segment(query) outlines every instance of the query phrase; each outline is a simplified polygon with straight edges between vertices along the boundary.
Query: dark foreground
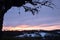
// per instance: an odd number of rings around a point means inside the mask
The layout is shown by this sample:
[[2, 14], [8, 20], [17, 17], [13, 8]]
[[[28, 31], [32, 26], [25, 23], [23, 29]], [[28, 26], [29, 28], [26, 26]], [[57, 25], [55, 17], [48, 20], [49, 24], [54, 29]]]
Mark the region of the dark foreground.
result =
[[[60, 40], [60, 30], [52, 30], [52, 31], [39, 30], [41, 31], [33, 30], [31, 31], [29, 30], [29, 31], [3, 31], [3, 36], [1, 40]], [[19, 37], [18, 35], [23, 35], [22, 37]], [[32, 36], [32, 34], [34, 35], [34, 34], [36, 34], [36, 36]], [[42, 36], [44, 32], [45, 34], [44, 36]], [[27, 34], [29, 34], [29, 36]], [[42, 35], [41, 34], [42, 33]], [[17, 36], [17, 37], [16, 36]]]
[[6, 37], [1, 40], [60, 40], [60, 37], [59, 39], [55, 38], [50, 38], [42, 39], [38, 37], [36, 38], [13, 38], [9, 37], [11, 38]]
[[38, 37], [39, 38], [26, 38], [28, 37], [24, 38], [10, 38], [12, 37], [8, 38], [8, 36], [6, 39], [6, 37], [1, 40], [43, 40]]

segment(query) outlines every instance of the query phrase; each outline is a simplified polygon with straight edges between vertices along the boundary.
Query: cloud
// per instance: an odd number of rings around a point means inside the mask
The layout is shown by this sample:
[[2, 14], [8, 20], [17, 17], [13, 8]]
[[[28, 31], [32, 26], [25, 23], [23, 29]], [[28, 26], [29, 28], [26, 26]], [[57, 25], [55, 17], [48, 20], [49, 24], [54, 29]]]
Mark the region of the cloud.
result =
[[8, 30], [12, 31], [10, 30], [16, 30], [20, 31], [25, 30], [51, 30], [60, 29], [60, 25], [58, 24], [50, 25], [46, 24], [43, 24], [34, 26], [28, 25], [19, 25], [14, 27], [12, 26], [6, 27], [8, 26], [3, 26], [3, 30], [2, 28], [3, 32], [5, 29], [7, 31]]

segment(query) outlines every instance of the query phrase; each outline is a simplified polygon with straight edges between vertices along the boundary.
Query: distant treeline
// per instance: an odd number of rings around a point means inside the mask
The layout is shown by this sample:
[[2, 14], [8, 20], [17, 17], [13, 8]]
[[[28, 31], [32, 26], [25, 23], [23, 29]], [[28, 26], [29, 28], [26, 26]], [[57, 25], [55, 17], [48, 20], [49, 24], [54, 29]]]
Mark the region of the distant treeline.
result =
[[37, 33], [42, 32], [48, 33], [55, 34], [56, 34], [60, 35], [60, 33], [56, 33], [59, 32], [60, 32], [60, 30], [54, 30], [50, 31], [42, 30], [26, 30], [22, 31], [3, 31], [3, 36], [13, 36], [20, 35], [26, 33], [30, 33], [39, 32]]

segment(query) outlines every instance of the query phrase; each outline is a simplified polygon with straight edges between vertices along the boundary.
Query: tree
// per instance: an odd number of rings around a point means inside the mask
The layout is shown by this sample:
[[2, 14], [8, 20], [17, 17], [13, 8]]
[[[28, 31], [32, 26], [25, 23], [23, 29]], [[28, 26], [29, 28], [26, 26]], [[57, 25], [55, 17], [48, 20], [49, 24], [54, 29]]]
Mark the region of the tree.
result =
[[[40, 2], [40, 0], [0, 0], [0, 35], [3, 35], [2, 34], [3, 21], [4, 15], [7, 11], [8, 10], [13, 6], [19, 7], [23, 6], [21, 7], [24, 7], [25, 11], [25, 12], [30, 11], [31, 11], [34, 16], [34, 14], [35, 10], [37, 13], [38, 11], [37, 7], [38, 8], [41, 6], [46, 6], [52, 8], [54, 8], [50, 5], [54, 5], [51, 0], [44, 0]], [[34, 6], [36, 6], [38, 3], [40, 6], [33, 8], [25, 6], [24, 5], [27, 3], [29, 3], [33, 5]], [[1, 39], [1, 36], [0, 37]]]

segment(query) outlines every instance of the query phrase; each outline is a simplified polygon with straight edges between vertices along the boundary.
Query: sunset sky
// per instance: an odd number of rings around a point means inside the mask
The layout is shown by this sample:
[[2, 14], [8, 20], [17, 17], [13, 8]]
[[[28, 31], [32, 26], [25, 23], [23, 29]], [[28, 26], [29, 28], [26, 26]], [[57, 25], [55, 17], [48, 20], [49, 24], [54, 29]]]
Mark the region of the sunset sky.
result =
[[[28, 11], [28, 12], [24, 12], [24, 10], [22, 6], [21, 8], [17, 8], [17, 7], [11, 7], [11, 9], [10, 9], [6, 13], [4, 17], [3, 28], [2, 30], [19, 30], [20, 32], [21, 30], [55, 30], [55, 29], [60, 29], [60, 0], [53, 0], [53, 2], [56, 6], [54, 7], [54, 9], [52, 9], [48, 7], [42, 6], [42, 8], [40, 8], [40, 10], [38, 14], [35, 14], [34, 17], [31, 12]], [[32, 5], [30, 5], [29, 3], [28, 4], [26, 4], [27, 6], [32, 6]], [[19, 11], [20, 11], [20, 14], [19, 14]], [[19, 9], [21, 9], [19, 10]]]

